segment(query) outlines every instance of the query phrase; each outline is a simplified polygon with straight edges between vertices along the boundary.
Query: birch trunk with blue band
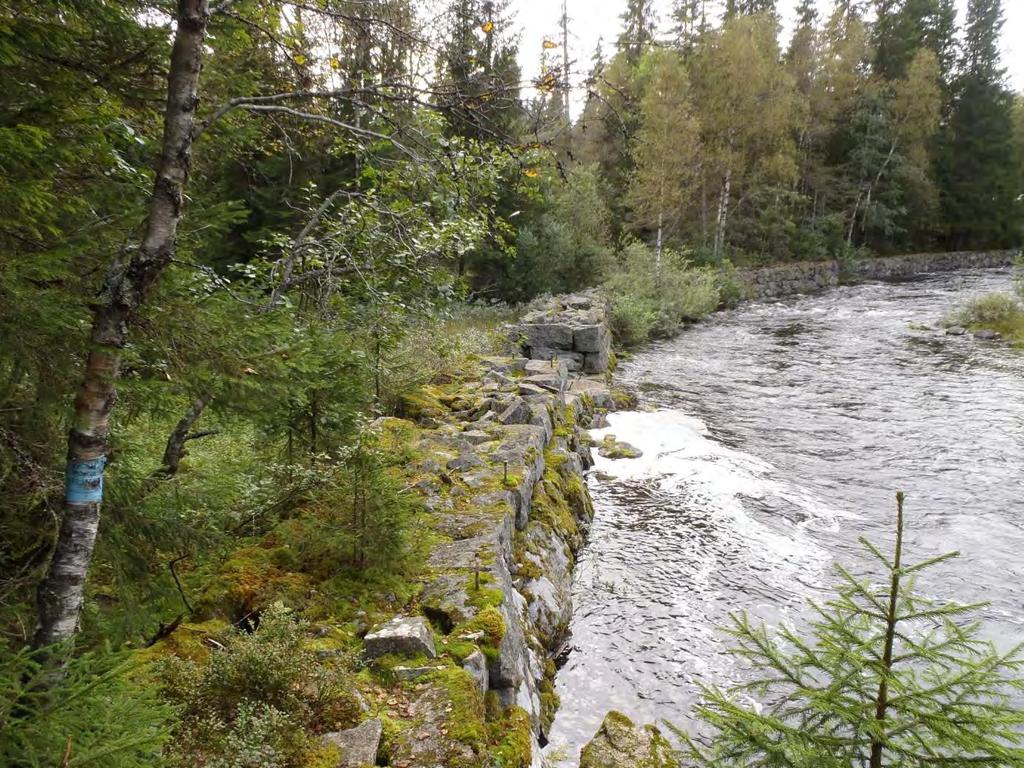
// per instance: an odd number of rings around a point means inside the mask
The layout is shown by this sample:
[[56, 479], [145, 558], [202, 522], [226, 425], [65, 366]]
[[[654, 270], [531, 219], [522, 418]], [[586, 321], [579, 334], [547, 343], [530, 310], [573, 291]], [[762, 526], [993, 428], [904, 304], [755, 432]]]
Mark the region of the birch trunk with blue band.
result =
[[91, 345], [81, 383], [75, 399], [73, 426], [69, 433], [65, 499], [57, 537], [49, 568], [40, 584], [37, 597], [38, 623], [32, 643], [37, 649], [67, 640], [77, 631], [89, 566], [92, 559], [103, 497], [103, 476], [109, 450], [108, 438], [111, 413], [116, 402], [115, 384], [120, 370], [120, 358], [135, 313], [143, 303], [153, 285], [172, 258], [190, 165], [204, 43], [209, 16], [208, 0], [179, 0], [169, 74], [162, 146], [142, 242], [115, 258], [105, 279], [102, 292], [93, 309]]

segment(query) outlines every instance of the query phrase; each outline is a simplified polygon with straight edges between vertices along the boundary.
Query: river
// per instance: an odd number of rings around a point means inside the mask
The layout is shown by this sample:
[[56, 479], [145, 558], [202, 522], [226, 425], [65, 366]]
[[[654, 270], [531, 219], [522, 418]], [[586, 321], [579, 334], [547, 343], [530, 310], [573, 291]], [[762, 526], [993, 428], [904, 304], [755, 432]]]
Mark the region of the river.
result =
[[571, 766], [610, 708], [646, 723], [666, 719], [693, 730], [688, 716], [701, 683], [727, 684], [736, 675], [721, 628], [732, 611], [745, 610], [771, 624], [803, 622], [806, 598], [820, 597], [833, 579], [833, 562], [865, 567], [859, 535], [884, 545], [892, 541], [895, 490], [907, 492], [907, 555], [916, 560], [957, 548], [963, 555], [921, 584], [930, 593], [963, 601], [987, 600], [986, 631], [1001, 645], [1024, 639], [1024, 355], [998, 343], [944, 335], [937, 326], [943, 315], [970, 297], [1012, 287], [1009, 269], [936, 274], [914, 282], [846, 287], [818, 295], [746, 304], [650, 347], [619, 367], [617, 380], [641, 393], [637, 411], [611, 414], [609, 428], [593, 432], [598, 439], [609, 432], [643, 450], [641, 459], [599, 460], [589, 482], [597, 509], [588, 544], [579, 557], [575, 577], [571, 651], [555, 682], [562, 704], [551, 730], [548, 761]]

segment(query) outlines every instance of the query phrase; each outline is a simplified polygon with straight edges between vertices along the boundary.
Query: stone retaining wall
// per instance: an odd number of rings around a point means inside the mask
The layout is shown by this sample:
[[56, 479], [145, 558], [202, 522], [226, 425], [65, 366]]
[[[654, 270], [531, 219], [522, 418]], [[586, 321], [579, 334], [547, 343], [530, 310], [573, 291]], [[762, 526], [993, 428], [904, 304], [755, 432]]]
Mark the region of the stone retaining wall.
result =
[[800, 262], [756, 269], [740, 270], [739, 276], [748, 299], [773, 298], [796, 294], [816, 292], [842, 284], [862, 281], [903, 279], [930, 272], [951, 271], [956, 269], [1001, 267], [1012, 265], [1018, 254], [1016, 250], [983, 252], [956, 252], [932, 254], [917, 254], [863, 259], [844, 265], [837, 261], [821, 262]]
[[[553, 688], [554, 657], [565, 642], [571, 616], [572, 569], [594, 512], [583, 472], [593, 464], [584, 429], [615, 405], [608, 383], [610, 344], [606, 301], [595, 292], [555, 298], [510, 329], [510, 355], [481, 360], [479, 376], [465, 382], [457, 395], [444, 394], [444, 411], [426, 412], [420, 423], [438, 422], [418, 432], [415, 453], [422, 457], [409, 469], [435, 520], [439, 540], [429, 557], [429, 576], [413, 612], [376, 626], [365, 639], [365, 653], [369, 661], [397, 654], [410, 660], [393, 668], [401, 679], [415, 681], [408, 709], [417, 725], [403, 736], [393, 738], [389, 763], [404, 768], [490, 765], [484, 755], [475, 753], [471, 737], [480, 727], [495, 729], [494, 712], [500, 712], [510, 751], [520, 739], [514, 759], [506, 753], [502, 765], [540, 765], [540, 744], [559, 704]], [[470, 722], [483, 716], [485, 699], [489, 726]]]

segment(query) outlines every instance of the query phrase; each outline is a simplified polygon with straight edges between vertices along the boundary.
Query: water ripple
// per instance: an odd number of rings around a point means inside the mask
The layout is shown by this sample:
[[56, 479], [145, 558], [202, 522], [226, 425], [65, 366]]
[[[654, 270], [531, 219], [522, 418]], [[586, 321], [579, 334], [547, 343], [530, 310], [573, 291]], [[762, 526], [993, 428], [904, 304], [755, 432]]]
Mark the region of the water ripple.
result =
[[642, 393], [642, 412], [613, 414], [608, 431], [644, 450], [642, 459], [600, 462], [590, 482], [597, 510], [589, 545], [579, 558], [574, 591], [573, 650], [556, 681], [563, 703], [551, 732], [552, 753], [575, 755], [612, 707], [647, 722], [665, 718], [683, 725], [701, 683], [727, 683], [735, 674], [719, 629], [732, 611], [744, 609], [771, 623], [802, 621], [804, 602], [831, 582], [831, 562], [860, 563], [859, 535], [884, 543], [890, 537], [892, 494], [898, 488], [908, 492], [910, 552], [919, 558], [956, 548], [964, 554], [930, 590], [966, 601], [987, 599], [989, 630], [998, 642], [1019, 641], [1024, 620], [1024, 498], [1020, 493], [1024, 458], [1024, 356], [998, 345], [944, 335], [937, 329], [941, 316], [971, 295], [1010, 288], [1010, 274], [1003, 269], [934, 276], [915, 283], [844, 288], [819, 296], [752, 304], [722, 314], [671, 341], [654, 346], [623, 366], [620, 375]]

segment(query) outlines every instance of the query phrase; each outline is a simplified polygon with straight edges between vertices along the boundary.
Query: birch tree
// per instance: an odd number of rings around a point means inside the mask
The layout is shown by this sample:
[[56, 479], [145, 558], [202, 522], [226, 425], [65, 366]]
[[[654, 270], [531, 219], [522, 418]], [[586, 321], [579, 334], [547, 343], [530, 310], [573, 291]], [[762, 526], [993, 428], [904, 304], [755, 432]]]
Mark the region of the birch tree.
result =
[[63, 517], [49, 569], [38, 589], [38, 625], [32, 642], [39, 648], [69, 639], [76, 631], [98, 527], [103, 493], [104, 469], [109, 451], [110, 416], [117, 399], [115, 384], [120, 368], [120, 358], [134, 316], [154, 284], [173, 257], [176, 233], [185, 201], [185, 189], [189, 174], [205, 42], [210, 15], [209, 0], [179, 0], [169, 72], [162, 147], [143, 235], [139, 244], [118, 255], [112, 262], [93, 313], [91, 344], [80, 385], [76, 394], [69, 438]]
[[655, 232], [656, 273], [660, 276], [664, 239], [680, 234], [699, 176], [700, 150], [700, 130], [691, 105], [690, 87], [685, 65], [679, 53], [671, 50], [654, 50], [645, 55], [640, 64], [640, 71], [644, 84], [639, 106], [640, 127], [634, 137], [632, 149], [635, 166], [629, 185], [628, 199], [633, 211], [635, 228]]
[[786, 71], [779, 53], [774, 20], [770, 13], [750, 16], [740, 15], [729, 18], [717, 34], [709, 37], [695, 64], [695, 102], [709, 171], [706, 177], [717, 199], [714, 226], [713, 256], [717, 260], [723, 257], [729, 244], [731, 218], [758, 195], [789, 188], [795, 183], [797, 175], [795, 135], [801, 107], [792, 78]]

